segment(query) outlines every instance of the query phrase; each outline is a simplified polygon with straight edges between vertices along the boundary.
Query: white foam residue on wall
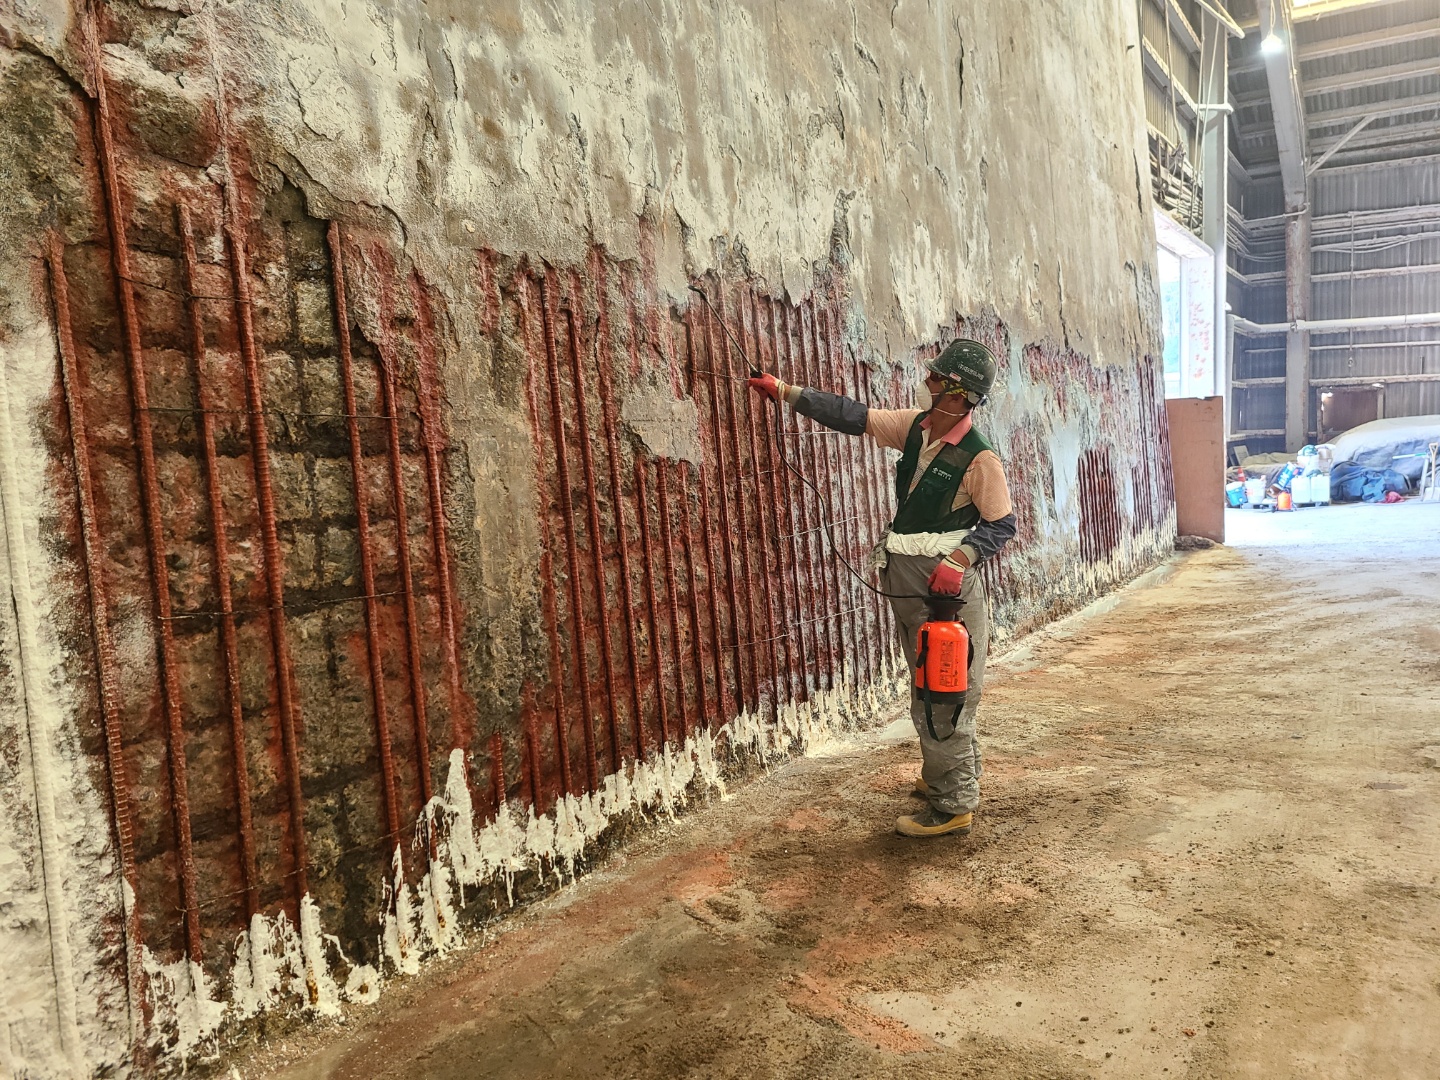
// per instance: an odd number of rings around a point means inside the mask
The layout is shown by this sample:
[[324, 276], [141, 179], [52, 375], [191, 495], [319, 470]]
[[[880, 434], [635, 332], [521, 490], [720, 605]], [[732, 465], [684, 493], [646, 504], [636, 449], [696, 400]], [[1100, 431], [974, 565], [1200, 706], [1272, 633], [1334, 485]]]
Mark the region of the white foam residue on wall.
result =
[[130, 1013], [125, 987], [113, 964], [115, 932], [124, 906], [106, 805], [93, 762], [80, 742], [77, 718], [86, 691], [73, 685], [59, 633], [59, 610], [77, 600], [74, 580], [62, 576], [48, 546], [47, 522], [75, 511], [61, 500], [39, 422], [50, 415], [60, 366], [48, 313], [25, 307], [35, 294], [13, 294], [0, 344], [0, 596], [0, 786], [0, 956], [4, 957], [0, 996], [0, 1059], [9, 1075], [41, 1077], [89, 1075], [119, 1068], [125, 1057]]
[[702, 730], [606, 777], [596, 793], [564, 796], [548, 814], [504, 804], [494, 820], [476, 827], [464, 749], [452, 750], [443, 795], [435, 795], [418, 820], [410, 853], [429, 862], [418, 883], [407, 880], [405, 845], [396, 846], [378, 908], [378, 939], [383, 968], [350, 962], [334, 937], [323, 932], [320, 909], [309, 894], [301, 899], [298, 929], [285, 913], [255, 916], [237, 939], [229, 1002], [215, 998], [202, 969], [183, 958], [163, 966], [146, 952], [146, 968], [154, 1001], [156, 1040], [164, 1053], [185, 1060], [215, 1054], [226, 1020], [242, 1020], [271, 1009], [333, 1017], [342, 1011], [342, 1001], [367, 1005], [379, 999], [385, 978], [417, 974], [424, 958], [445, 953], [465, 940], [457, 914], [484, 889], [503, 886], [506, 907], [513, 905], [516, 878], [529, 872], [562, 885], [576, 880], [590, 846], [624, 815], [671, 818], [696, 796], [726, 796], [718, 752], [770, 763], [791, 752], [829, 753], [847, 744], [864, 717], [872, 717], [906, 687], [902, 668], [891, 662], [873, 685], [856, 690], [852, 671], [835, 689], [817, 691], [808, 703], [780, 705], [773, 720], [768, 711], [743, 713], [715, 731]]

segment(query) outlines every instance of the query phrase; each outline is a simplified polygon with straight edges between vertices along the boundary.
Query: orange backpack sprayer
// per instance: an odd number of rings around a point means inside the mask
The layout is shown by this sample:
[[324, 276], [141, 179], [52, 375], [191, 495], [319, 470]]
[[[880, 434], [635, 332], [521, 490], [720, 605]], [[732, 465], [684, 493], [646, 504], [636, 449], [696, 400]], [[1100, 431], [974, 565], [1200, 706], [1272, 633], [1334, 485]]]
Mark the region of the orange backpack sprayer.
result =
[[951, 727], [952, 736], [964, 707], [968, 690], [968, 670], [972, 653], [970, 637], [964, 625], [958, 618], [959, 597], [931, 594], [927, 600], [930, 618], [918, 630], [915, 678], [916, 695], [925, 703], [926, 723], [932, 738], [943, 741], [936, 731], [933, 719], [934, 705], [954, 705]]

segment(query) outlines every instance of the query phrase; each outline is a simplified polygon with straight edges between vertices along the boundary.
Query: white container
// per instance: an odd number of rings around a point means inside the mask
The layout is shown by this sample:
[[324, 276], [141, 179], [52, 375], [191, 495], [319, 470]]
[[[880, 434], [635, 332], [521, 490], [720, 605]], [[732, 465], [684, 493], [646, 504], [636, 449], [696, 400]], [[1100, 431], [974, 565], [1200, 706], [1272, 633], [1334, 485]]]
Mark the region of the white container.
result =
[[1311, 477], [1303, 475], [1298, 475], [1292, 478], [1290, 490], [1293, 504], [1297, 505], [1308, 504], [1314, 501], [1311, 491]]
[[1311, 501], [1318, 505], [1328, 505], [1331, 501], [1331, 493], [1330, 474], [1326, 472], [1317, 474], [1308, 478], [1311, 486]]
[[1263, 502], [1265, 491], [1265, 482], [1263, 478], [1248, 478], [1245, 483], [1246, 500], [1250, 506], [1258, 506]]

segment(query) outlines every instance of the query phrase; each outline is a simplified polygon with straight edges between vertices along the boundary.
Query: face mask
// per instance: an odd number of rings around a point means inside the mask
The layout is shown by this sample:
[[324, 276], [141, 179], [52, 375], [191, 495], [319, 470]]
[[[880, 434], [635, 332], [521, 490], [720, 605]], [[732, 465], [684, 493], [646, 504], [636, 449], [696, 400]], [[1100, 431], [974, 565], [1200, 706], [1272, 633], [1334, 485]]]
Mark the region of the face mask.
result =
[[929, 410], [933, 405], [933, 398], [927, 386], [922, 381], [917, 392], [916, 399], [917, 407], [923, 411]]

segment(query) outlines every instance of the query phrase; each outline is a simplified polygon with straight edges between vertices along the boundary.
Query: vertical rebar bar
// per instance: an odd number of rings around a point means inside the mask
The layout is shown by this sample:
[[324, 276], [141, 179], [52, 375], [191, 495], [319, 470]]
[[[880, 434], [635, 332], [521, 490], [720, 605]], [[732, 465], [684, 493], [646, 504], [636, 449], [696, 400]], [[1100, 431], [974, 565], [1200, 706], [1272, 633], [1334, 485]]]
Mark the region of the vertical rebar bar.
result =
[[[742, 652], [747, 656], [751, 691], [751, 706], [758, 714], [760, 707], [760, 683], [757, 647], [747, 644], [755, 642], [758, 636], [755, 617], [756, 587], [750, 555], [750, 531], [747, 520], [744, 477], [745, 465], [741, 452], [733, 378], [726, 378], [724, 382], [726, 409], [725, 424], [729, 450], [735, 474], [734, 487], [727, 492], [734, 500], [738, 527], [738, 558], [744, 607], [745, 648], [741, 648], [737, 630], [737, 664]], [[723, 330], [717, 335], [720, 347], [718, 356], [712, 351], [712, 362], [718, 361], [719, 371], [733, 377], [734, 367], [729, 338]], [[724, 285], [717, 278], [718, 311], [707, 308], [709, 323], [725, 319]]]
[[[788, 564], [793, 603], [787, 619], [790, 623], [798, 661], [796, 695], [798, 700], [808, 700], [811, 692], [811, 665], [814, 652], [813, 640], [807, 643], [807, 633], [813, 638], [814, 623], [809, 618], [810, 596], [802, 580], [802, 544], [805, 539], [801, 534], [798, 482], [784, 462], [780, 461], [775, 503], [777, 540], [788, 533], [788, 557], [782, 553], [779, 558]], [[798, 381], [787, 356], [782, 369], [779, 318], [775, 301], [767, 300], [772, 363], [778, 375], [783, 375], [787, 381]], [[775, 453], [784, 455], [787, 462], [796, 448], [785, 444], [786, 428], [783, 408], [773, 422], [778, 425], [773, 435], [778, 444]], [[785, 522], [781, 525], [778, 515], [782, 501], [784, 506]]]
[[401, 822], [381, 649], [381, 628], [374, 569], [374, 549], [371, 534], [362, 445], [358, 426], [350, 322], [346, 297], [343, 240], [338, 222], [332, 220], [326, 232], [330, 258], [349, 454], [355, 496], [361, 577], [365, 596], [364, 607], [368, 664], [374, 708], [382, 791], [387, 823], [387, 848], [399, 841]]
[[715, 333], [713, 319], [707, 306], [705, 319], [706, 360], [709, 376], [710, 415], [714, 453], [715, 470], [718, 474], [718, 490], [711, 491], [718, 511], [718, 524], [725, 569], [729, 612], [729, 626], [734, 645], [733, 652], [736, 709], [737, 713], [745, 711], [748, 704], [740, 655], [740, 608], [736, 583], [735, 560], [729, 510], [728, 483], [715, 370], [721, 362], [715, 343]]
[[[812, 559], [813, 579], [819, 598], [816, 619], [824, 637], [824, 656], [829, 689], [833, 690], [839, 683], [840, 648], [837, 642], [838, 633], [833, 613], [838, 609], [838, 597], [832, 597], [830, 572], [827, 566], [826, 547], [828, 537], [826, 508], [817, 491], [826, 481], [819, 468], [819, 454], [814, 443], [820, 438], [818, 425], [806, 430], [801, 429], [797, 413], [795, 435], [804, 470], [815, 487], [803, 486], [802, 499], [810, 512], [811, 530], [807, 530], [814, 547]], [[792, 353], [792, 362], [805, 384], [814, 386], [815, 373], [809, 361], [809, 349], [806, 343], [803, 308], [796, 308], [794, 320], [798, 323], [799, 353]], [[787, 321], [787, 339], [791, 331]]]
[[[723, 636], [720, 615], [720, 585], [716, 571], [716, 562], [709, 508], [714, 502], [708, 480], [708, 470], [703, 458], [703, 435], [697, 431], [697, 440], [702, 446], [702, 460], [696, 469], [698, 484], [698, 498], [705, 564], [706, 588], [712, 633], [712, 657], [715, 673], [717, 701], [717, 723], [724, 723], [728, 718], [726, 711], [727, 691], [722, 640]], [[686, 373], [690, 398], [695, 402], [698, 420], [700, 402], [695, 371], [695, 346], [692, 312], [688, 310], [684, 316], [686, 343]]]
[[436, 356], [434, 319], [427, 293], [416, 271], [411, 274], [412, 297], [417, 313], [417, 394], [420, 434], [425, 459], [433, 558], [436, 570], [442, 639], [450, 715], [450, 749], [468, 750], [470, 732], [460, 670], [459, 647], [459, 613], [452, 575], [443, 479], [444, 427], [441, 409], [440, 375]]
[[[879, 539], [881, 527], [876, 489], [875, 447], [872, 440], [863, 440], [860, 444], [857, 463], [860, 479], [860, 493], [863, 506], [863, 520], [867, 533], [867, 542], [873, 545]], [[884, 653], [887, 646], [885, 599], [873, 591], [870, 595], [873, 632], [873, 647], [876, 651], [875, 675], [890, 667]], [[853, 396], [860, 400], [869, 400], [871, 396], [859, 358], [852, 353]]]
[[611, 737], [613, 769], [618, 770], [620, 760], [615, 666], [610, 637], [612, 627], [606, 607], [607, 588], [604, 560], [604, 538], [601, 528], [584, 372], [583, 352], [578, 325], [583, 297], [578, 275], [572, 273], [570, 306], [566, 314], [572, 369], [572, 386], [586, 497], [586, 510], [593, 575], [593, 593], [596, 605], [596, 630], [606, 682], [607, 722]]
[[121, 882], [120, 888], [126, 971], [127, 1003], [132, 1039], [139, 1037], [145, 1006], [146, 978], [143, 963], [143, 936], [137, 903], [138, 887], [131, 788], [125, 761], [121, 719], [122, 701], [118, 676], [120, 662], [109, 622], [109, 598], [104, 579], [104, 540], [99, 530], [89, 452], [88, 429], [69, 303], [68, 283], [63, 264], [63, 246], [53, 234], [47, 242], [47, 257], [61, 369], [61, 381], [71, 441], [96, 670], [98, 690]]
[[[755, 576], [756, 592], [764, 610], [764, 634], [769, 661], [769, 679], [772, 720], [778, 723], [780, 700], [783, 695], [779, 667], [779, 647], [774, 607], [774, 585], [779, 566], [767, 557], [771, 547], [768, 522], [764, 510], [765, 500], [761, 492], [761, 468], [760, 441], [757, 433], [756, 412], [759, 407], [752, 392], [747, 387], [742, 390], [751, 463], [750, 471], [755, 520], [758, 526], [756, 538], [760, 544], [759, 571]], [[737, 334], [743, 346], [746, 338], [745, 291], [742, 286], [738, 291], [737, 314]], [[758, 332], [750, 334], [751, 342], [748, 352], [753, 356], [758, 351], [759, 337]], [[778, 467], [772, 455], [767, 455], [772, 465]], [[721, 286], [722, 310], [724, 290]], [[741, 494], [743, 499], [744, 487], [742, 483]]]
[[[693, 728], [686, 698], [684, 674], [680, 654], [681, 650], [679, 616], [680, 607], [678, 597], [674, 559], [674, 545], [666, 478], [668, 470], [666, 458], [658, 457], [656, 463], [656, 481], [661, 532], [662, 570], [664, 576], [671, 635], [671, 651], [675, 681], [675, 689], [683, 736], [687, 738]], [[695, 675], [700, 674], [698, 667]]]
[[489, 749], [492, 796], [495, 811], [497, 816], [507, 800], [507, 788], [505, 775], [503, 735], [497, 731], [490, 736]]
[[[807, 695], [812, 695], [822, 687], [828, 653], [820, 612], [823, 605], [813, 545], [819, 540], [812, 522], [810, 498], [807, 487], [798, 476], [788, 471], [790, 486], [790, 512], [793, 542], [799, 553], [797, 560], [797, 589], [800, 594], [799, 610], [802, 633], [808, 631], [810, 638], [806, 675]], [[778, 319], [778, 341], [783, 343], [788, 380], [804, 387], [806, 373], [795, 352], [790, 323], [790, 305], [781, 301]], [[809, 476], [804, 454], [805, 439], [801, 435], [799, 414], [787, 409], [782, 415], [781, 437], [787, 440], [787, 451], [800, 473]]]
[[694, 490], [690, 476], [690, 462], [682, 459], [679, 464], [682, 497], [681, 516], [684, 525], [685, 553], [688, 587], [688, 601], [691, 629], [691, 650], [697, 690], [698, 723], [703, 729], [710, 714], [705, 667], [703, 659], [703, 633], [695, 563], [697, 549], [693, 528], [693, 516], [689, 509], [689, 497]]
[[[836, 623], [837, 635], [842, 651], [842, 675], [855, 661], [857, 653], [853, 626], [850, 622], [852, 605], [846, 586], [848, 577], [836, 552], [843, 550], [848, 558], [849, 539], [848, 524], [845, 520], [844, 484], [838, 468], [838, 449], [832, 436], [819, 438], [819, 454], [822, 458], [827, 494], [826, 507], [832, 525], [827, 534], [833, 548], [829, 562], [837, 608], [832, 616]], [[807, 306], [812, 368], [816, 373], [817, 382], [829, 387], [833, 386], [819, 332], [820, 306], [818, 298], [813, 297]], [[802, 329], [807, 322], [802, 317]]]
[[562, 518], [565, 526], [572, 620], [572, 650], [581, 689], [582, 729], [586, 759], [587, 791], [595, 791], [598, 785], [598, 772], [593, 725], [594, 714], [588, 665], [584, 640], [583, 609], [573, 500], [560, 395], [558, 350], [555, 339], [553, 270], [547, 269], [538, 278], [542, 335], [546, 353], [546, 369], [554, 437], [552, 451], [555, 457], [560, 486]]
[[243, 225], [232, 178], [223, 187], [226, 237], [228, 244], [232, 292], [245, 381], [248, 428], [262, 539], [262, 565], [266, 585], [270, 632], [276, 678], [277, 708], [285, 770], [285, 781], [291, 818], [290, 831], [296, 889], [297, 919], [300, 900], [308, 893], [308, 863], [296, 717], [297, 711], [284, 606], [284, 565], [279, 540], [263, 391], [253, 321], [253, 306]]
[[428, 709], [421, 651], [421, 637], [413, 578], [413, 564], [409, 538], [409, 522], [399, 422], [399, 389], [393, 325], [394, 309], [388, 274], [388, 259], [376, 258], [379, 269], [378, 308], [378, 336], [379, 376], [387, 441], [387, 450], [397, 537], [397, 561], [408, 658], [408, 669], [416, 760], [422, 807], [429, 803], [432, 793], [428, 724]]
[[191, 343], [208, 508], [211, 518], [215, 584], [221, 613], [219, 624], [229, 718], [241, 874], [247, 922], [259, 909], [255, 846], [238, 651], [229, 563], [228, 531], [215, 438], [215, 412], [208, 376], [208, 357], [196, 278], [198, 261], [189, 209], [183, 204], [177, 205], [177, 223], [181, 244], [185, 304], [191, 332]]
[[658, 623], [656, 617], [659, 600], [655, 587], [651, 536], [648, 524], [650, 514], [646, 499], [647, 472], [642, 455], [636, 453], [634, 462], [635, 476], [635, 488], [639, 513], [641, 541], [641, 554], [647, 591], [646, 619], [649, 631], [651, 659], [654, 669], [662, 751], [669, 741], [669, 719]]
[[[783, 530], [779, 521], [779, 505], [788, 482], [788, 472], [777, 446], [777, 411], [784, 406], [768, 402], [759, 403], [759, 438], [770, 464], [768, 471], [768, 497], [761, 500], [760, 513], [767, 526], [766, 559], [774, 586], [773, 595], [778, 601], [780, 626], [784, 630], [778, 646], [784, 653], [784, 695], [798, 704], [803, 699], [797, 684], [799, 673], [799, 647], [795, 598], [789, 587], [792, 580], [784, 553]], [[775, 340], [766, 336], [767, 323], [762, 322], [759, 299], [753, 287], [746, 292], [757, 362], [762, 369], [776, 372]]]
[[203, 962], [197, 879], [191, 832], [184, 725], [170, 614], [169, 572], [159, 495], [144, 353], [135, 300], [103, 62], [93, 18], [88, 25], [88, 58], [95, 97], [94, 124], [117, 295], [129, 376], [143, 520], [155, 602], [161, 701], [166, 723], [167, 752], [187, 953], [194, 962]]
[[[637, 640], [635, 630], [636, 617], [630, 545], [625, 510], [621, 470], [622, 455], [618, 437], [619, 421], [612, 376], [613, 353], [609, 319], [608, 278], [604, 260], [597, 251], [594, 264], [597, 311], [596, 330], [599, 354], [598, 377], [603, 424], [606, 438], [609, 474], [621, 572], [621, 595], [624, 608], [623, 621], [626, 633], [627, 657], [636, 739], [636, 756], [643, 759], [643, 721]], [[612, 740], [614, 744], [613, 770], [618, 771], [621, 766], [619, 716], [612, 711]]]
[[[854, 457], [859, 445], [858, 440], [851, 438], [842, 446], [835, 439], [828, 440], [835, 448], [840, 485], [839, 512], [844, 523], [842, 535], [847, 548], [847, 558], [854, 564], [862, 561], [857, 538], [860, 518], [858, 496], [858, 483], [854, 468]], [[847, 602], [852, 640], [856, 652], [854, 663], [857, 680], [868, 682], [872, 676], [873, 649], [869, 638], [868, 625], [863, 616], [866, 590], [847, 571], [844, 576], [849, 588], [850, 598]], [[843, 355], [835, 323], [835, 313], [828, 303], [817, 307], [817, 315], [822, 317], [818, 328], [827, 361], [827, 376], [834, 386], [837, 393], [844, 394], [846, 389], [841, 362]]]
[[[536, 368], [537, 360], [543, 364], [543, 334], [537, 335], [531, 295], [532, 284], [527, 274], [517, 273], [515, 282], [524, 337], [527, 369], [526, 396], [534, 447], [536, 500], [541, 542], [539, 571], [541, 608], [548, 638], [550, 688], [554, 719], [556, 753], [564, 794], [574, 794], [562, 665], [559, 617], [557, 607], [550, 511], [546, 501], [545, 471], [543, 467], [545, 448], [536, 393], [539, 376]], [[498, 761], [503, 783], [503, 755], [492, 746], [492, 767]], [[552, 456], [561, 452], [559, 446], [551, 446]]]

